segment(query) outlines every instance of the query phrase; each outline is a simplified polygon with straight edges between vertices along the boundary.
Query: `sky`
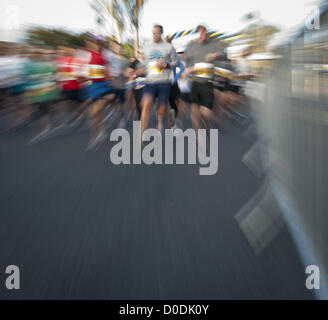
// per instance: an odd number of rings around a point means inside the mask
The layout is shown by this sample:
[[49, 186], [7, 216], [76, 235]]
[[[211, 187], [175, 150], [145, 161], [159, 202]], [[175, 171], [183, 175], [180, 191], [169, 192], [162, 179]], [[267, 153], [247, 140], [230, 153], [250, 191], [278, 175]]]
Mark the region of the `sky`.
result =
[[[191, 0], [149, 0], [143, 11], [141, 28], [140, 33], [143, 38], [150, 38], [153, 23], [159, 23], [163, 25], [165, 34], [169, 34], [189, 28], [193, 28], [200, 23], [204, 23], [212, 30], [227, 32], [237, 31], [245, 25], [241, 20], [242, 16], [249, 12], [254, 11], [258, 12], [264, 21], [285, 28], [293, 26], [305, 18], [305, 11], [307, 6], [316, 1], [306, 0], [203, 0], [199, 1]], [[78, 32], [89, 30], [97, 31], [94, 12], [89, 5], [90, 0], [1, 0], [0, 7], [0, 40], [13, 41], [22, 34], [22, 30], [28, 25], [36, 25], [66, 28]], [[128, 30], [125, 37], [131, 37], [132, 33]]]

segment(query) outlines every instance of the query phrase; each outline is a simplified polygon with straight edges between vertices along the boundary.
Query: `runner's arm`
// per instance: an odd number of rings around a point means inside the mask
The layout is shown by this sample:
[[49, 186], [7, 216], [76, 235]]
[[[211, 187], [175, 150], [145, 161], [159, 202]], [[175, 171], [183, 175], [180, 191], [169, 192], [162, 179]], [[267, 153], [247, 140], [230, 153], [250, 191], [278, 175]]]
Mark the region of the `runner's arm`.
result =
[[180, 70], [179, 72], [175, 74], [174, 81], [175, 84], [183, 73], [185, 69], [184, 65], [178, 57], [178, 67]]

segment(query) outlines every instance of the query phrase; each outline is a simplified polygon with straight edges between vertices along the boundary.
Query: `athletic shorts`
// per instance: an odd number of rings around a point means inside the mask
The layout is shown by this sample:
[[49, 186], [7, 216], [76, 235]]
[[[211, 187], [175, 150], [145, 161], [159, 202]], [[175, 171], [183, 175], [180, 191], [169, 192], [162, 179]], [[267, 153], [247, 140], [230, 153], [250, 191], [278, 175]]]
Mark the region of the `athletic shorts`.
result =
[[228, 86], [228, 90], [233, 92], [237, 94], [239, 94], [240, 90], [240, 86], [236, 86], [236, 85], [229, 84]]
[[154, 99], [158, 98], [157, 99], [159, 103], [163, 103], [168, 104], [170, 95], [171, 85], [168, 81], [167, 83], [158, 83], [148, 84], [143, 88], [142, 95], [147, 94], [151, 95]]
[[228, 82], [227, 81], [225, 82], [214, 82], [213, 84], [213, 88], [218, 90], [222, 92], [225, 91], [229, 90]]
[[126, 90], [124, 89], [119, 89], [115, 88], [114, 90], [114, 94], [119, 98], [121, 103], [124, 103], [126, 101], [126, 97], [125, 94]]
[[63, 90], [62, 93], [62, 100], [75, 101], [79, 102], [80, 101], [79, 90]]
[[80, 93], [79, 98], [83, 101], [85, 101], [89, 99], [96, 100], [108, 94], [115, 93], [115, 89], [109, 85], [107, 81], [100, 81], [98, 82], [94, 82], [78, 91], [80, 91]]
[[108, 84], [112, 91], [111, 93], [115, 94], [115, 96], [119, 98], [120, 102], [123, 103], [126, 101], [126, 89], [120, 86], [119, 87], [120, 83], [119, 81], [115, 81], [115, 78], [114, 80], [110, 80], [109, 79]]
[[191, 89], [190, 96], [189, 94], [190, 103], [195, 103], [199, 105], [200, 106], [204, 106], [210, 109], [212, 109], [214, 100], [213, 85], [212, 84], [207, 82], [203, 83], [197, 82], [198, 81], [193, 81]]
[[181, 92], [180, 95], [180, 99], [185, 102], [188, 103], [190, 103], [190, 93], [185, 93]]
[[173, 84], [171, 84], [171, 90], [170, 95], [172, 99], [177, 100], [179, 99], [180, 95], [180, 90], [177, 83]]

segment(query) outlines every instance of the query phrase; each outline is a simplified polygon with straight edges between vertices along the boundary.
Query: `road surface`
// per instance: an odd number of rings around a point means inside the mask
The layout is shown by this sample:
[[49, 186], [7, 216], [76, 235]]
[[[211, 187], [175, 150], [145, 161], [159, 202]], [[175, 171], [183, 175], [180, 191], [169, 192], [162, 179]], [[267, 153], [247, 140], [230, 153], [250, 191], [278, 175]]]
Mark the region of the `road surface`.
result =
[[[0, 166], [1, 170], [0, 215], [0, 299], [312, 299], [313, 295], [305, 287], [306, 274], [287, 228], [282, 229], [276, 239], [258, 256], [254, 253], [236, 222], [235, 215], [260, 187], [261, 181], [240, 161], [252, 144], [242, 137], [244, 129], [229, 124], [227, 133], [219, 136], [219, 172], [214, 176], [199, 176], [199, 165], [129, 165], [116, 166], [110, 163], [109, 154], [112, 144], [106, 142], [97, 153], [84, 152], [88, 138], [88, 132], [77, 132], [66, 135], [61, 135], [33, 145], [27, 145], [32, 136], [28, 129], [16, 134], [0, 136]], [[9, 265], [16, 265], [20, 267], [21, 289], [8, 291], [5, 286], [5, 268]]]

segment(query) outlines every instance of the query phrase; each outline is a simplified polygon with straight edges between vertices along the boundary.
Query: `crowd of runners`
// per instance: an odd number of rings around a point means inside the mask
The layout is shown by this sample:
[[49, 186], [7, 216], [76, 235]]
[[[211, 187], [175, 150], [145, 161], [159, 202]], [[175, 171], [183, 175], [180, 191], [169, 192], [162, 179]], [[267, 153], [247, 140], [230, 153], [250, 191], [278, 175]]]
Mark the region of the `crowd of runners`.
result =
[[243, 120], [245, 116], [243, 109], [247, 102], [243, 90], [245, 82], [253, 77], [245, 58], [248, 52], [243, 52], [236, 61], [229, 59], [225, 47], [217, 40], [210, 38], [206, 27], [200, 24], [197, 28], [198, 38], [188, 43], [186, 47], [175, 49], [169, 38], [163, 36], [164, 32], [162, 25], [154, 25], [152, 40], [140, 50], [137, 57], [123, 57], [121, 44], [114, 40], [107, 40], [101, 36], [91, 33], [86, 34], [84, 38], [84, 48], [65, 46], [54, 48], [33, 47], [16, 44], [0, 43], [0, 129], [2, 133], [16, 132], [27, 127], [32, 128], [33, 136], [30, 143], [41, 141], [62, 128], [74, 130], [86, 125], [90, 130], [90, 137], [86, 150], [97, 150], [114, 126], [113, 117], [119, 118], [118, 127], [123, 128], [127, 127], [127, 121], [140, 120], [142, 133], [148, 128], [151, 111], [155, 110], [157, 117], [157, 130], [162, 131], [167, 127], [173, 130], [177, 128], [186, 129], [186, 121], [190, 120], [192, 127], [196, 130], [200, 128], [218, 128], [221, 132], [225, 131], [226, 118], [234, 121]]

